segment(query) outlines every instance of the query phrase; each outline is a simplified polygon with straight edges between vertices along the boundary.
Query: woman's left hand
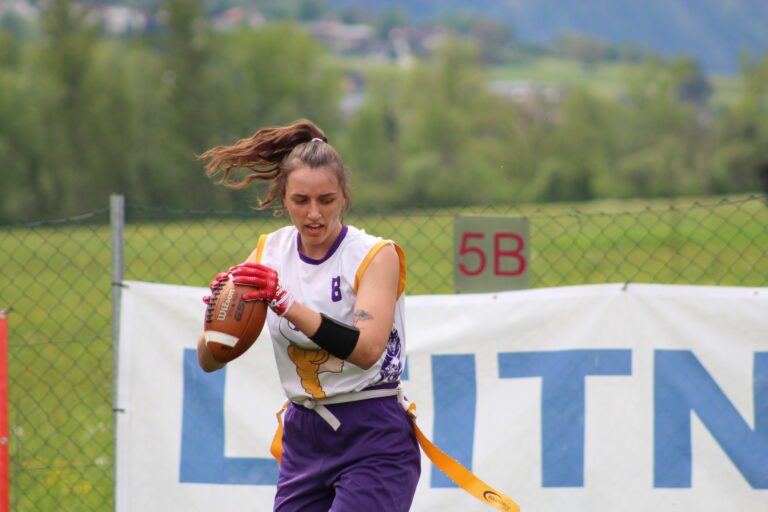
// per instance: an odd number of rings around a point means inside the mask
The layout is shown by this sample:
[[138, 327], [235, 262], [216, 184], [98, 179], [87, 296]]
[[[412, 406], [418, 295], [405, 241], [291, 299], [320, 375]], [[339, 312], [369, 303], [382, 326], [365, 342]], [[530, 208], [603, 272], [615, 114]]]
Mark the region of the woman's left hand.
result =
[[254, 291], [243, 294], [243, 300], [265, 300], [270, 308], [279, 316], [283, 316], [289, 311], [295, 300], [292, 294], [281, 286], [277, 271], [267, 266], [257, 263], [246, 263], [235, 266], [230, 273], [235, 284], [242, 285], [255, 286]]

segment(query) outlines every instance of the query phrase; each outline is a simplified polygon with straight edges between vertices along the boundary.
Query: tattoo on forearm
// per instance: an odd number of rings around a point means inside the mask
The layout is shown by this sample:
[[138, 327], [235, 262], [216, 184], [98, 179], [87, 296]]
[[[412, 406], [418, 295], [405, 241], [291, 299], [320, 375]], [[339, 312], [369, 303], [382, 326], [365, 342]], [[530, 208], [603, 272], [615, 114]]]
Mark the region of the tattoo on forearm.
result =
[[374, 317], [368, 312], [364, 310], [357, 310], [353, 312], [354, 320], [354, 325], [357, 326], [361, 322], [374, 319]]

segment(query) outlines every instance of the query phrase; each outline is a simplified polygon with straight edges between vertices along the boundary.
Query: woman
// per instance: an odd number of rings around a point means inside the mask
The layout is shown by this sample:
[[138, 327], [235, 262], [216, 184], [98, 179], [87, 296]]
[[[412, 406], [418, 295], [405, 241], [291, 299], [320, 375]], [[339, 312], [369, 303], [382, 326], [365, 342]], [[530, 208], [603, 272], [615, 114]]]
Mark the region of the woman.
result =
[[[347, 175], [339, 155], [316, 125], [305, 119], [283, 127], [263, 129], [233, 145], [213, 148], [200, 157], [207, 160], [207, 176], [221, 176], [219, 183], [238, 190], [257, 180], [270, 181], [266, 197], [259, 203], [262, 209], [279, 200], [293, 224], [260, 237], [256, 248], [246, 262], [216, 276], [211, 285], [212, 289], [231, 275], [236, 283], [255, 287], [243, 298], [266, 301], [271, 311], [267, 319], [281, 381], [290, 403], [285, 414], [282, 454], [274, 510], [279, 511], [409, 510], [420, 473], [420, 453], [411, 421], [398, 401], [399, 379], [405, 364], [404, 311], [405, 260], [399, 246], [343, 224], [343, 215], [351, 203]], [[208, 372], [224, 366], [213, 359], [202, 334], [197, 344], [200, 366]], [[250, 169], [251, 173], [238, 182], [230, 175], [234, 168]]]

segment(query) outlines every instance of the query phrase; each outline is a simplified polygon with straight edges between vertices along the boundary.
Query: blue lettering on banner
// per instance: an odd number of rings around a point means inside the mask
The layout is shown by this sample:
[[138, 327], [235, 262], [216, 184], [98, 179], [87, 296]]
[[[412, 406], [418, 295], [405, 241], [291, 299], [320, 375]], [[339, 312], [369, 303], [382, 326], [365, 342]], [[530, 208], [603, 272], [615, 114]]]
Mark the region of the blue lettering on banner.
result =
[[[654, 354], [654, 485], [658, 488], [691, 488], [692, 449], [691, 444], [691, 413], [695, 412], [703, 424], [753, 489], [768, 489], [768, 352], [754, 353], [754, 430], [750, 427], [693, 353], [685, 350], [657, 350]], [[623, 349], [586, 350], [507, 352], [498, 354], [499, 378], [521, 378], [540, 377], [542, 381], [542, 487], [584, 487], [585, 381], [587, 376], [632, 375], [632, 351]], [[272, 458], [225, 457], [224, 452], [224, 394], [227, 369], [205, 374], [199, 367], [195, 349], [185, 349], [183, 360], [183, 402], [180, 462], [180, 482], [245, 485], [277, 485], [278, 463]], [[442, 354], [431, 356], [434, 405], [434, 443], [471, 471], [474, 444], [477, 397], [475, 354]], [[442, 471], [432, 466], [430, 485], [433, 489], [457, 487]], [[407, 364], [401, 379], [408, 380], [409, 369]]]
[[226, 377], [226, 367], [213, 373], [205, 373], [199, 368], [196, 349], [184, 349], [184, 384], [180, 466], [180, 483], [236, 484], [245, 485], [277, 485], [278, 463], [272, 458], [257, 458], [225, 457], [224, 452], [224, 393]]
[[[475, 358], [474, 354], [436, 355], [431, 356], [433, 381], [434, 415], [434, 425], [433, 440], [436, 445], [471, 471], [472, 463], [477, 394], [476, 383]], [[449, 488], [458, 486], [437, 467], [432, 464], [430, 488]]]
[[606, 375], [631, 375], [631, 350], [615, 349], [611, 350], [574, 350], [543, 352], [499, 353], [499, 378], [517, 378], [542, 377], [542, 486], [547, 487], [584, 487], [585, 378], [589, 376]]
[[768, 352], [754, 353], [754, 395], [755, 429], [750, 429], [746, 422], [710, 375], [690, 350], [657, 350], [654, 355], [655, 366], [654, 385], [654, 487], [671, 488], [691, 488], [691, 412], [695, 412], [701, 421], [753, 489], [768, 489]]

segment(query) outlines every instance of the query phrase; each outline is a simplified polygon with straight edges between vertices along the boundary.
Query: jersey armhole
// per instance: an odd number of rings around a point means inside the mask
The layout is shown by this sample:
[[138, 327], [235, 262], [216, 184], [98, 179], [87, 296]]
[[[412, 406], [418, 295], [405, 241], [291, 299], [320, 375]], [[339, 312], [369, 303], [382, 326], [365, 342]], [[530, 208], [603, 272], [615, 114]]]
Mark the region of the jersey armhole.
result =
[[397, 253], [399, 261], [399, 276], [397, 294], [398, 300], [406, 288], [406, 267], [405, 254], [400, 246], [390, 240], [385, 240], [378, 243], [371, 248], [360, 265], [355, 275], [354, 292], [357, 294], [360, 282], [370, 263], [380, 249], [387, 245], [392, 245], [395, 249]]
[[245, 262], [252, 263], [260, 263], [268, 237], [269, 235], [264, 234], [260, 235], [257, 246], [248, 257]]

